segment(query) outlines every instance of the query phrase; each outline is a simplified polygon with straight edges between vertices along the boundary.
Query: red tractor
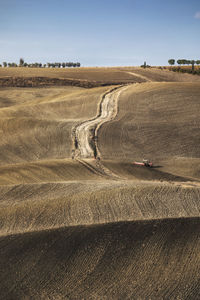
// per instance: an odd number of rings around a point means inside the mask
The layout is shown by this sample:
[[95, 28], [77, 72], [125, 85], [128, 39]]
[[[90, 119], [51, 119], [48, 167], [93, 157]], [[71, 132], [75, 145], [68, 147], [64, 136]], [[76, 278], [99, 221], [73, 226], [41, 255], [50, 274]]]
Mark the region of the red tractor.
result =
[[153, 163], [148, 160], [144, 159], [143, 158], [143, 162], [135, 162], [132, 164], [139, 166], [140, 166], [151, 167], [149, 168], [153, 167]]

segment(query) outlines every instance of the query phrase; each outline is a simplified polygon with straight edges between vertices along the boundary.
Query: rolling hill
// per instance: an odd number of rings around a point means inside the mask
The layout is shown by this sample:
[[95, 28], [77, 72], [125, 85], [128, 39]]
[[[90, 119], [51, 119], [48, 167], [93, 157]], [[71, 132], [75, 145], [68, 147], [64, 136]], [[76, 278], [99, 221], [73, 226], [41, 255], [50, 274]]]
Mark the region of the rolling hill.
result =
[[[46, 299], [199, 299], [200, 265], [199, 255], [200, 227], [200, 154], [198, 145], [200, 141], [199, 103], [200, 93], [200, 77], [186, 74], [175, 74], [167, 70], [133, 68], [83, 68], [70, 70], [50, 69], [4, 68], [0, 69], [0, 78], [12, 78], [11, 83], [16, 82], [16, 77], [25, 78], [25, 87], [5, 86], [0, 88], [0, 267], [0, 298], [9, 300]], [[44, 85], [48, 77], [54, 86], [40, 87], [26, 87], [26, 79], [33, 78]], [[153, 160], [154, 168], [137, 167], [133, 165], [133, 161], [141, 161], [144, 157]], [[54, 78], [72, 80], [60, 86], [55, 84]], [[91, 81], [100, 86], [87, 88]], [[73, 79], [77, 82], [76, 86], [72, 83]], [[85, 84], [78, 84], [84, 80]]]

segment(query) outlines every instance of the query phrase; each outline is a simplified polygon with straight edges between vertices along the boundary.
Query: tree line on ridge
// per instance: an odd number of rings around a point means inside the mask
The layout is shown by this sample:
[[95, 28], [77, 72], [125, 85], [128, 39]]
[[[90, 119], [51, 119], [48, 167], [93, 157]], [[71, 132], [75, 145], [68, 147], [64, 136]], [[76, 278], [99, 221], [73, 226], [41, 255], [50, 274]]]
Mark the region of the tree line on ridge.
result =
[[48, 62], [44, 64], [40, 63], [26, 63], [23, 58], [20, 58], [19, 63], [20, 64], [13, 63], [9, 63], [4, 61], [1, 66], [1, 64], [0, 63], [0, 67], [22, 67], [39, 68], [60, 68], [75, 67], [79, 67], [81, 66], [80, 62], [56, 62], [52, 63]]

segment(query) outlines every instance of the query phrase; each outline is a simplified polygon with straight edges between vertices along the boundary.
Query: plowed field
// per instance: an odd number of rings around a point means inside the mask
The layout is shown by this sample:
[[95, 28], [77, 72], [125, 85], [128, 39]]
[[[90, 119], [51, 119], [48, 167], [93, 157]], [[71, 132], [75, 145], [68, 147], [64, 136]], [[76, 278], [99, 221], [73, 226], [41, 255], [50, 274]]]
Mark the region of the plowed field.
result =
[[[200, 265], [200, 221], [200, 150], [200, 77], [184, 74], [178, 74], [165, 70], [133, 68], [85, 68], [70, 70], [26, 69], [1, 68], [0, 76], [69, 78], [90, 81], [95, 80], [107, 86], [88, 88], [69, 86], [34, 88], [5, 87], [0, 89], [0, 288], [0, 299], [16, 300], [35, 299], [142, 299], [199, 299]], [[139, 167], [133, 164], [134, 161], [142, 161], [143, 157], [152, 160], [154, 168]]]

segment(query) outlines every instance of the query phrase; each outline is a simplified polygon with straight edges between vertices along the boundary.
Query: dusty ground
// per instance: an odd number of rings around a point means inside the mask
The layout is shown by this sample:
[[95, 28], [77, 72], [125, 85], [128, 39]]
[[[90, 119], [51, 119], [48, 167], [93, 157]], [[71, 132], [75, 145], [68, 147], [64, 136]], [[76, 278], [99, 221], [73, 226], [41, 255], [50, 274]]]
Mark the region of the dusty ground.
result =
[[134, 83], [139, 83], [148, 81], [161, 82], [195, 82], [200, 82], [200, 78], [198, 75], [182, 74], [178, 74], [167, 70], [162, 70], [155, 68], [145, 69], [134, 67], [128, 67], [124, 68], [118, 67], [113, 68], [89, 68], [67, 69], [31, 68], [0, 68], [0, 86], [9, 87], [14, 86], [18, 87], [45, 86], [59, 86], [72, 85], [84, 87], [91, 87], [103, 85]]
[[199, 270], [199, 234], [200, 228], [198, 219], [173, 219], [169, 220], [144, 222], [126, 222], [95, 226], [66, 227], [61, 229], [37, 232], [20, 235], [1, 237], [1, 254], [0, 258], [1, 268], [1, 293], [3, 299], [163, 299], [200, 299], [198, 274]]
[[[137, 83], [124, 88], [108, 86], [89, 89], [78, 87], [16, 88], [0, 88], [0, 244], [0, 294], [2, 299], [167, 299], [199, 299], [200, 263], [199, 257], [200, 207], [200, 153], [198, 147], [200, 140], [199, 106], [200, 86], [195, 76], [182, 74], [159, 70], [142, 70], [137, 68], [109, 69], [84, 69], [68, 71], [68, 75], [65, 70], [42, 70], [53, 76], [73, 76], [77, 79], [116, 80], [137, 75]], [[131, 163], [135, 160], [140, 160], [145, 157], [152, 159], [156, 167], [152, 169], [136, 167]], [[30, 73], [22, 67], [18, 72], [24, 72], [24, 76], [36, 76], [41, 70], [31, 69]], [[86, 143], [90, 156], [86, 151], [72, 159], [74, 148], [84, 149]], [[0, 76], [12, 76], [13, 69], [0, 69]], [[100, 160], [96, 160], [91, 156], [96, 146]], [[85, 139], [80, 139], [83, 131]]]
[[[200, 127], [199, 115], [200, 107], [200, 87], [199, 83], [147, 83], [133, 86], [128, 89], [121, 95], [119, 103], [119, 112], [116, 118], [112, 121], [103, 125], [99, 131], [98, 145], [103, 159], [129, 163], [139, 160], [140, 161], [145, 157], [151, 159], [158, 167], [155, 171], [170, 172], [176, 175], [185, 176], [193, 176], [199, 178], [199, 171], [200, 153], [199, 149], [200, 137], [199, 131]], [[136, 172], [138, 168], [129, 164], [128, 174]]]

